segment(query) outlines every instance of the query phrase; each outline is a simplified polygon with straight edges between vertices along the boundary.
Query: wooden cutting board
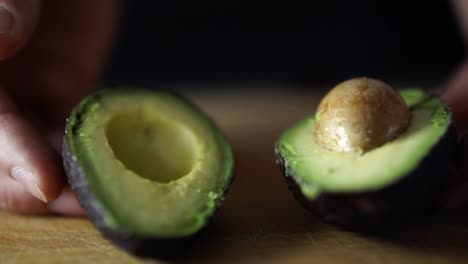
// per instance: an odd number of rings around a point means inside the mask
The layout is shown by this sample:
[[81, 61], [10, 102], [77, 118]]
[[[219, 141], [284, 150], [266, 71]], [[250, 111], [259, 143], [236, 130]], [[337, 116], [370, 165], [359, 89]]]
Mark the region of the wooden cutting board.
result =
[[[236, 179], [223, 205], [207, 229], [203, 239], [193, 247], [188, 256], [181, 258], [178, 262], [199, 263], [397, 263], [468, 263], [468, 211], [449, 212], [419, 221], [380, 237], [366, 235], [344, 231], [323, 223], [300, 207], [290, 194], [275, 163], [273, 144], [281, 131], [304, 116], [313, 112], [318, 101], [318, 94], [287, 94], [276, 92], [267, 95], [259, 93], [229, 94], [200, 94], [190, 97], [211, 115], [226, 133], [234, 148], [236, 159]], [[45, 217], [15, 215], [0, 211], [0, 264], [29, 263], [152, 263], [157, 261], [136, 259], [119, 250], [101, 236], [86, 219], [51, 216]]]

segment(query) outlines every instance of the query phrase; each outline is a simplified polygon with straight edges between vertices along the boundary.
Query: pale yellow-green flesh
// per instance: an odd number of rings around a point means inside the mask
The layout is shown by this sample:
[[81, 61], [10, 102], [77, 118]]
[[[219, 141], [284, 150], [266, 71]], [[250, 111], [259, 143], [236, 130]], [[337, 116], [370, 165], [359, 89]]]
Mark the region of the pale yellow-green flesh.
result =
[[[396, 182], [417, 167], [420, 162], [444, 133], [447, 129], [450, 119], [449, 114], [438, 99], [433, 99], [412, 111], [412, 118], [409, 128], [396, 139], [364, 154], [331, 151], [323, 148], [314, 141], [314, 118], [307, 118], [285, 132], [278, 141], [279, 151], [285, 157], [287, 165], [292, 172], [296, 180], [300, 182], [300, 188], [305, 195], [312, 198], [321, 191], [334, 192], [353, 192], [370, 191], [382, 188]], [[406, 100], [408, 104], [410, 100]]]
[[427, 97], [428, 97], [427, 92], [426, 94], [423, 90], [417, 89], [404, 89], [398, 91], [399, 93], [402, 97], [407, 105], [410, 107], [419, 102], [423, 100]]
[[189, 107], [167, 95], [153, 96], [143, 93], [125, 94], [121, 95], [117, 94], [102, 99], [89, 110], [85, 119], [79, 129], [79, 136], [73, 140], [90, 185], [108, 213], [104, 220], [109, 227], [147, 236], [156, 235], [160, 237], [176, 237], [188, 235], [198, 230], [205, 223], [207, 214], [212, 213], [227, 183], [229, 172], [232, 168], [232, 157], [227, 143], [220, 138], [209, 124]]
[[115, 156], [130, 170], [141, 176], [154, 181], [166, 183], [178, 179], [191, 171], [197, 156], [197, 140], [188, 128], [179, 124], [165, 120], [153, 115], [149, 112], [139, 110], [137, 111], [126, 111], [116, 115], [111, 119], [106, 128], [108, 142], [113, 151]]

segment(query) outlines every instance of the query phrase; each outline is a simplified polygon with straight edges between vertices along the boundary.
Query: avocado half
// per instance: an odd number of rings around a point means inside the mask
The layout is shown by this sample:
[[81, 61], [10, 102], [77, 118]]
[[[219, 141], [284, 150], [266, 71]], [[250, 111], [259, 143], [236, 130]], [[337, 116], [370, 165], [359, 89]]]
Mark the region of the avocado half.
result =
[[447, 174], [454, 169], [456, 162], [456, 133], [451, 121], [451, 112], [440, 98], [426, 94], [423, 90], [409, 89], [398, 91], [411, 111], [411, 120], [408, 128], [396, 138], [364, 154], [332, 151], [322, 147], [314, 139], [314, 125], [317, 117], [307, 117], [284, 132], [277, 141], [275, 147], [277, 162], [280, 166], [289, 188], [302, 205], [327, 221], [349, 229], [374, 231], [383, 224], [404, 222], [412, 216], [430, 212], [437, 206]]
[[172, 93], [158, 91], [127, 89], [102, 90], [88, 96], [73, 110], [67, 122], [62, 153], [66, 173], [79, 202], [95, 226], [111, 241], [134, 254], [142, 256], [165, 257], [177, 252], [189, 242], [205, 225], [223, 200], [233, 178], [234, 160], [230, 145], [215, 124], [199, 109], [185, 99]]

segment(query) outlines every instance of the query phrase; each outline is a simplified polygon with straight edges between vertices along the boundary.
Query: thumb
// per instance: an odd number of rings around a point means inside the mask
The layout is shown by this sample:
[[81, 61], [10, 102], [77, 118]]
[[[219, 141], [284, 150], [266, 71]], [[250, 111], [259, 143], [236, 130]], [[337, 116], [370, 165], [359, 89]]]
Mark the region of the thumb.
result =
[[24, 46], [34, 31], [38, 22], [40, 13], [40, 0], [0, 0], [0, 59], [5, 59], [15, 54], [20, 48]]

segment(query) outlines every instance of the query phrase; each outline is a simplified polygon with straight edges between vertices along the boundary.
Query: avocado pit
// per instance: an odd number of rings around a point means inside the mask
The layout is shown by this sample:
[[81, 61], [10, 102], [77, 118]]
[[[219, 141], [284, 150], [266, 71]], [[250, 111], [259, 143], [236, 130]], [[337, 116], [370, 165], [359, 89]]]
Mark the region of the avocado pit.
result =
[[402, 98], [394, 89], [384, 82], [375, 79], [367, 78], [355, 78], [343, 82], [334, 87], [322, 100], [318, 106], [314, 130], [316, 142], [321, 146], [330, 150], [344, 152], [357, 152], [361, 153], [369, 151], [386, 143], [392, 140], [405, 131], [409, 124], [411, 116], [408, 107]]
[[399, 90], [399, 96], [387, 85], [379, 81], [371, 79], [360, 78], [347, 81], [334, 88], [322, 101], [315, 116], [308, 116], [285, 130], [274, 145], [278, 162], [291, 192], [303, 206], [327, 222], [357, 231], [382, 231], [389, 225], [401, 224], [431, 213], [439, 208], [444, 187], [447, 183], [447, 173], [457, 167], [457, 137], [452, 121], [452, 114], [442, 99], [435, 95], [431, 95], [420, 89], [409, 89]]

